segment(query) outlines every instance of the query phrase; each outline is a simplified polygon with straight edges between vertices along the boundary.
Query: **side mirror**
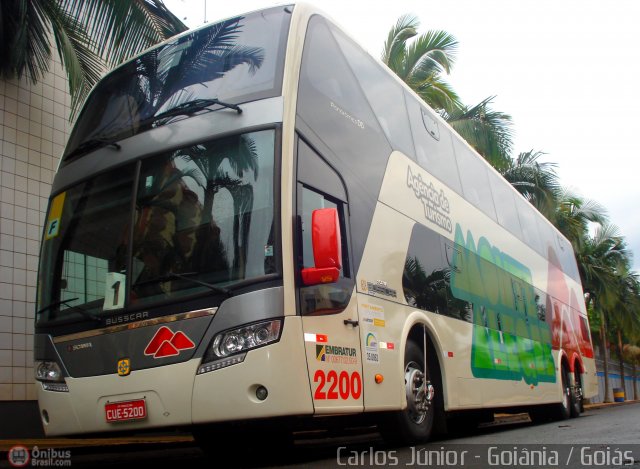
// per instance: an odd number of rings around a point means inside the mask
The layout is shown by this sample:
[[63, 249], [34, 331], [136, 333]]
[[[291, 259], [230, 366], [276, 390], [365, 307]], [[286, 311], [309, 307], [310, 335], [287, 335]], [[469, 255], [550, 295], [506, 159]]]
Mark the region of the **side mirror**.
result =
[[339, 219], [337, 209], [333, 208], [325, 208], [323, 209], [317, 209], [312, 212], [312, 241], [315, 266], [310, 268], [306, 268], [302, 270], [302, 278], [304, 285], [310, 286], [320, 284], [333, 283], [338, 280], [341, 267], [342, 254], [341, 249], [342, 244]]

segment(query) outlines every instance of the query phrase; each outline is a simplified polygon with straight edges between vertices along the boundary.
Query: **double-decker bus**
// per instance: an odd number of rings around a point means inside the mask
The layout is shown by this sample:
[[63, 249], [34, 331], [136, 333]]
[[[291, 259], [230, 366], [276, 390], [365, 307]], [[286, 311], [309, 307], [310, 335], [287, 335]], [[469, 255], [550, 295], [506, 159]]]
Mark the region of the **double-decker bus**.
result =
[[46, 435], [145, 430], [166, 427], [233, 430], [253, 423], [278, 421], [277, 428], [341, 416], [366, 416], [378, 423], [383, 435], [402, 441], [423, 441], [450, 422], [490, 419], [494, 411], [530, 411], [535, 418], [578, 416], [583, 398], [597, 394], [594, 358], [580, 280], [571, 244], [404, 84], [321, 13], [306, 5], [291, 5], [257, 11], [189, 31], [144, 52], [107, 74], [91, 92], [76, 122], [55, 177], [43, 234], [37, 297], [35, 352], [39, 407]]

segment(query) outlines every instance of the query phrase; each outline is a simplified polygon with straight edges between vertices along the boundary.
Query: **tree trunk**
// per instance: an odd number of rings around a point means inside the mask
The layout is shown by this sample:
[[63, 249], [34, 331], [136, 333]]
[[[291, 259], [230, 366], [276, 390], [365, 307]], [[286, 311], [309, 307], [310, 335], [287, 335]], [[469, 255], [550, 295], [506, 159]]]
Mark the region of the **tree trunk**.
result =
[[626, 394], [625, 376], [624, 361], [623, 353], [622, 336], [620, 328], [619, 327], [617, 331], [618, 343], [618, 347], [619, 361], [621, 381], [621, 387], [625, 392], [625, 398], [627, 397]]
[[600, 332], [602, 343], [603, 354], [604, 388], [604, 403], [612, 402], [609, 391], [608, 359], [608, 347], [606, 331], [604, 314], [601, 310], [601, 321]]
[[638, 400], [637, 380], [636, 365], [636, 361], [635, 357], [632, 361], [632, 365], [633, 383], [633, 398], [634, 400]]

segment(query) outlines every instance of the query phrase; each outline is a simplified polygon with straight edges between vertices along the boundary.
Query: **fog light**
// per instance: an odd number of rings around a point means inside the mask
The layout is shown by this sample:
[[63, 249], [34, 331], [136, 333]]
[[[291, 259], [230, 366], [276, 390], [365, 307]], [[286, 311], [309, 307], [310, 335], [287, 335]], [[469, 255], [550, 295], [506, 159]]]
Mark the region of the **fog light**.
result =
[[258, 400], [263, 401], [268, 397], [268, 391], [266, 387], [262, 386], [258, 386], [256, 390], [256, 396]]
[[383, 375], [379, 374], [376, 374], [375, 377], [375, 381], [377, 384], [381, 384], [384, 380], [384, 379]]

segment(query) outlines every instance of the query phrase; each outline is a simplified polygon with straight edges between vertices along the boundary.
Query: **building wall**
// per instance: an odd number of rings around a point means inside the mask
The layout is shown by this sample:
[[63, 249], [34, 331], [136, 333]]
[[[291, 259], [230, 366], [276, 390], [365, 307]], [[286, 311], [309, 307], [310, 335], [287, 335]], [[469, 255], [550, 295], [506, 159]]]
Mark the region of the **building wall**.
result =
[[[629, 365], [625, 363], [625, 382], [623, 387], [622, 383], [619, 362], [615, 360], [609, 360], [608, 364], [609, 386], [609, 399], [613, 400], [614, 389], [624, 388], [625, 392], [625, 400], [634, 400], [640, 389], [640, 375], [634, 376], [634, 369]], [[604, 380], [604, 364], [602, 360], [596, 358], [596, 365], [599, 388], [599, 395], [590, 400], [593, 403], [604, 402], [605, 397]]]
[[0, 316], [0, 401], [35, 400], [35, 388], [33, 364], [33, 337], [39, 245], [52, 180], [69, 133], [70, 101], [67, 78], [55, 52], [50, 65], [50, 70], [39, 83], [32, 85], [27, 79], [6, 81], [0, 80]]

